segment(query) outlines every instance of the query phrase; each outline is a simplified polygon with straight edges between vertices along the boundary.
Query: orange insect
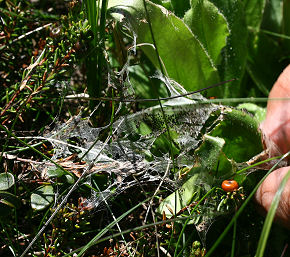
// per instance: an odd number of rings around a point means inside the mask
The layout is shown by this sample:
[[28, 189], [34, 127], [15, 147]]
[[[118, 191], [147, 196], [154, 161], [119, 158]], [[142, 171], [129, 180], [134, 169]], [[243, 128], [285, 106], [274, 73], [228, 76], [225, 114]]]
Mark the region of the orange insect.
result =
[[236, 182], [238, 181], [232, 180], [225, 180], [223, 181], [221, 186], [223, 190], [227, 192], [231, 192], [237, 190], [239, 187], [238, 183]]

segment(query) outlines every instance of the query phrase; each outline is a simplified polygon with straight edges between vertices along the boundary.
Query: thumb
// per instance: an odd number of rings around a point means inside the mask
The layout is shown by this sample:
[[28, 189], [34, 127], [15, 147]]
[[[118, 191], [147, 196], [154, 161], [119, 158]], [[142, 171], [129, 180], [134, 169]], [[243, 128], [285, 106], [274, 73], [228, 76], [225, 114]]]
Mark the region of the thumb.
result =
[[[269, 211], [271, 204], [276, 193], [282, 180], [286, 174], [290, 170], [290, 166], [286, 167], [280, 168], [271, 173], [263, 182], [257, 191], [255, 197], [256, 201], [260, 206], [263, 212], [265, 213]], [[275, 220], [283, 225], [289, 229], [290, 229], [290, 178], [287, 183], [281, 196], [279, 204], [276, 213]]]

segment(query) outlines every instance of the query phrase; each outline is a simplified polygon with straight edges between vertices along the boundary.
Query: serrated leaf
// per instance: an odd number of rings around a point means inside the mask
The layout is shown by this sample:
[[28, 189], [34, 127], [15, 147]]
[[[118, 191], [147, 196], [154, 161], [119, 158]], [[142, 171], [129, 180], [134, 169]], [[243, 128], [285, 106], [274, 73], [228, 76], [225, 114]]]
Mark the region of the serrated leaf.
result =
[[228, 24], [224, 16], [218, 9], [214, 4], [206, 0], [200, 0], [196, 1], [192, 1], [191, 8], [184, 16], [184, 21], [189, 27], [193, 33], [203, 45], [216, 66], [221, 60], [221, 52], [222, 48], [226, 46], [226, 39], [229, 34]]
[[238, 0], [233, 1], [231, 0], [210, 0], [219, 10], [225, 17], [228, 23], [230, 34], [227, 38], [227, 43], [226, 47], [222, 50], [222, 61], [218, 68], [221, 80], [237, 79], [228, 86], [224, 87], [223, 98], [234, 97], [241, 96], [241, 89], [240, 87], [241, 79], [244, 73], [247, 55], [247, 28], [245, 19], [244, 8], [242, 1]]
[[42, 210], [49, 206], [53, 201], [55, 195], [53, 191], [53, 187], [51, 185], [48, 185], [39, 187], [32, 193], [31, 198], [31, 205], [34, 210]]
[[257, 121], [260, 123], [264, 120], [265, 120], [266, 116], [266, 108], [263, 108], [255, 104], [251, 103], [242, 103], [244, 104], [240, 104], [236, 107], [239, 109], [244, 109], [253, 114]]
[[221, 176], [229, 176], [235, 172], [236, 166], [234, 161], [230, 161], [224, 154], [222, 150], [225, 144], [225, 140], [221, 138], [204, 135], [203, 142], [200, 147], [196, 149], [195, 154], [195, 158], [194, 167], [189, 170], [188, 176], [191, 176], [182, 186], [180, 189], [171, 194], [163, 200], [158, 209], [159, 214], [165, 213], [167, 217], [172, 216], [171, 210], [175, 210], [177, 212], [181, 209], [189, 204], [194, 201], [198, 201], [202, 191], [208, 191]]
[[[217, 70], [214, 66], [213, 62], [198, 39], [193, 34], [185, 23], [180, 19], [163, 7], [146, 1], [147, 9], [149, 14], [155, 41], [161, 62], [164, 66], [166, 75], [181, 84], [187, 91], [191, 91], [206, 87], [219, 81], [219, 76]], [[120, 20], [124, 19], [131, 24], [133, 30], [137, 37], [137, 43], [142, 44], [142, 49], [156, 67], [160, 69], [160, 67], [154, 47], [151, 33], [146, 14], [142, 0], [124, 1], [111, 0], [108, 5], [109, 11], [115, 18]], [[124, 16], [119, 16], [121, 12]]]
[[14, 177], [11, 173], [7, 172], [3, 173], [0, 173], [0, 190], [6, 190], [13, 186], [15, 182]]
[[226, 107], [223, 112], [223, 119], [210, 133], [211, 136], [223, 138], [226, 142], [223, 150], [227, 157], [236, 161], [237, 162], [244, 162], [248, 160], [263, 150], [263, 148], [261, 140], [261, 136], [258, 130], [258, 126], [259, 124], [256, 119], [255, 119], [248, 114], [240, 110], [231, 109]]
[[204, 168], [208, 170], [212, 170], [214, 166], [217, 162], [221, 153], [223, 147], [225, 143], [225, 140], [221, 138], [217, 137], [213, 137], [208, 135], [204, 135], [203, 143], [202, 144], [195, 152], [196, 158], [198, 163]]

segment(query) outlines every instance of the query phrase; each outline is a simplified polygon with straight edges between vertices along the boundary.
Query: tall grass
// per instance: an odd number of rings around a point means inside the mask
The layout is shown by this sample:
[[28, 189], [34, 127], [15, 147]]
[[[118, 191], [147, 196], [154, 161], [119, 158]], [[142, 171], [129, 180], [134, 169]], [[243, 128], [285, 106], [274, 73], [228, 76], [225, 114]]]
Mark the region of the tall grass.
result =
[[[90, 44], [90, 48], [88, 57], [86, 59], [87, 86], [90, 97], [94, 97], [97, 98], [101, 96], [101, 92], [104, 88], [103, 72], [106, 68], [104, 58], [105, 35], [106, 15], [108, 0], [85, 0], [85, 9], [87, 16], [89, 24], [94, 37]], [[91, 108], [95, 107], [98, 102], [94, 100], [90, 100], [90, 106]]]

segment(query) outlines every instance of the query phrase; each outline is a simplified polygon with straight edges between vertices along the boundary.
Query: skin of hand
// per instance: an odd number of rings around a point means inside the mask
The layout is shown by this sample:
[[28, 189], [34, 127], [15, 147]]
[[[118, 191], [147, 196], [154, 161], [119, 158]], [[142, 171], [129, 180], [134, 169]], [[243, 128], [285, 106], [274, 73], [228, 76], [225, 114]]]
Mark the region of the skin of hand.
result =
[[[269, 151], [270, 158], [271, 157], [279, 155], [286, 153], [290, 150], [290, 64], [284, 70], [274, 85], [269, 95], [267, 107], [267, 112], [265, 121], [261, 122], [260, 128], [263, 134], [263, 141], [264, 145]], [[270, 100], [273, 98], [284, 98], [284, 100]], [[285, 99], [288, 98], [288, 100]]]
[[[271, 90], [268, 101], [266, 119], [261, 123], [260, 128], [263, 135], [263, 143], [265, 147], [269, 152], [270, 157], [287, 153], [290, 149], [290, 65], [288, 65], [281, 74]], [[264, 212], [268, 211], [275, 194], [283, 178], [290, 169], [290, 166], [286, 167], [280, 168], [271, 173], [262, 184], [257, 191], [255, 197], [256, 201]], [[290, 230], [290, 180], [288, 180], [280, 199], [275, 218], [277, 222], [282, 224]], [[289, 100], [271, 100], [271, 98], [289, 98]]]
[[[269, 175], [263, 182], [257, 191], [255, 196], [256, 200], [260, 207], [261, 212], [264, 214], [268, 212], [270, 208], [273, 199], [283, 178], [290, 169], [290, 166], [286, 167], [280, 168], [269, 174]], [[282, 193], [278, 207], [276, 211], [275, 221], [281, 224], [290, 230], [290, 181], [289, 179]]]

